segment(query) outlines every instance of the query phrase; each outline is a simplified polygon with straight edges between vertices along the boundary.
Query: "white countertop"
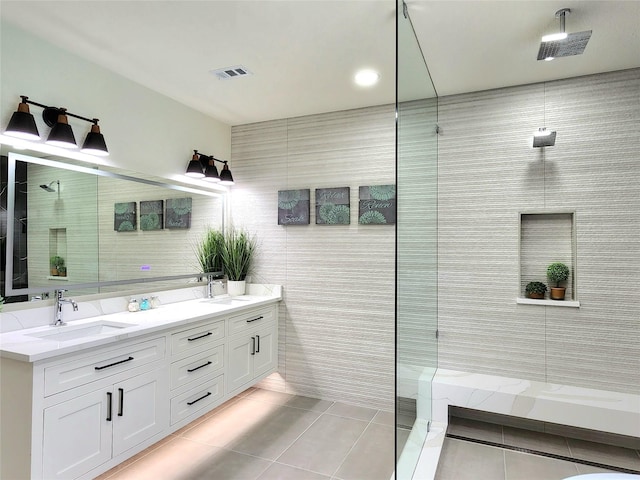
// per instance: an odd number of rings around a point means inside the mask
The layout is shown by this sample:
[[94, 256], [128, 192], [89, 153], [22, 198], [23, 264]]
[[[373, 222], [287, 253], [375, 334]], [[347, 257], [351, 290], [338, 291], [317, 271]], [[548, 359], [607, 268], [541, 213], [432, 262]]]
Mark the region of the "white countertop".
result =
[[[155, 309], [135, 312], [123, 312], [97, 316], [69, 322], [65, 326], [57, 327], [49, 325], [13, 331], [0, 334], [0, 356], [26, 362], [35, 362], [66, 354], [106, 345], [206, 319], [225, 316], [259, 306], [281, 301], [280, 289], [271, 296], [255, 295], [245, 295], [237, 297], [220, 296], [213, 299], [195, 299], [163, 305]], [[98, 321], [108, 321], [131, 326], [104, 333], [63, 341], [59, 341], [33, 336], [47, 332], [61, 332], [69, 327], [76, 328], [85, 324], [90, 324]]]

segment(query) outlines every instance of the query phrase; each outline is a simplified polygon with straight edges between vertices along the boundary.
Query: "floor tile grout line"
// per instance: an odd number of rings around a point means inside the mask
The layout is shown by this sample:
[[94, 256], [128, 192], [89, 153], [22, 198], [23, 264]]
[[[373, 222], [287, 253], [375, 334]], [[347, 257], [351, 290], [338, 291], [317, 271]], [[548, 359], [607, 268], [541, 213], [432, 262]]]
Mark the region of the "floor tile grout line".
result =
[[[274, 461], [274, 463], [279, 463], [287, 466], [296, 468], [300, 468], [300, 467], [282, 462], [277, 461], [288, 451], [289, 447], [290, 448], [322, 417], [326, 412], [315, 412], [320, 414], [291, 442], [287, 445]], [[320, 472], [315, 472], [311, 471], [314, 473], [318, 473]]]
[[612, 470], [619, 472], [633, 474], [640, 474], [640, 470], [635, 470], [622, 467], [594, 462], [587, 460], [561, 455], [525, 448], [493, 442], [486, 440], [475, 439], [467, 437], [447, 433], [445, 437], [475, 443], [512, 451], [555, 459], [600, 468]]
[[304, 471], [305, 472], [312, 473], [314, 474], [323, 476], [328, 478], [329, 479], [333, 478], [323, 473], [322, 473], [295, 465], [292, 465], [274, 460], [272, 463]]
[[[359, 440], [363, 437], [365, 433], [368, 429], [372, 422], [370, 421], [369, 421], [361, 433], [351, 446], [351, 447], [344, 457], [341, 462], [331, 476], [332, 480], [334, 477], [338, 478], [340, 477], [335, 477], [340, 469], [355, 447]], [[340, 417], [343, 418], [345, 417]]]

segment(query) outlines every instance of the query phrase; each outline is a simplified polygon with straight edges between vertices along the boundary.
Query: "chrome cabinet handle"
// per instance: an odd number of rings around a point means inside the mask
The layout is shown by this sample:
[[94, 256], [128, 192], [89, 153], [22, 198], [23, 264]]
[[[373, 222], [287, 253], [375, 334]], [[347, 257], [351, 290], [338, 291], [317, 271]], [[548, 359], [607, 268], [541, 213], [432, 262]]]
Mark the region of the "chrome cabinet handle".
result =
[[255, 355], [256, 351], [256, 341], [255, 337], [251, 337], [252, 343], [252, 348], [251, 355]]
[[257, 343], [256, 353], [259, 353], [260, 351], [260, 336], [258, 335], [256, 335]]

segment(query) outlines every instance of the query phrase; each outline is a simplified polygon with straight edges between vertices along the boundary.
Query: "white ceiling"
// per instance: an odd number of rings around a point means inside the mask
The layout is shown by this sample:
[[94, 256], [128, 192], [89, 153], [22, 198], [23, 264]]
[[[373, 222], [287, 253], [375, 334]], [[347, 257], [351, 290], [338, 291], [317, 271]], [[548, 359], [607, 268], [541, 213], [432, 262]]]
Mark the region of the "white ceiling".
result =
[[[314, 0], [157, 1], [129, 0], [59, 1], [1, 0], [0, 7], [2, 18], [104, 67], [232, 125], [389, 103], [395, 101], [395, 4], [393, 0]], [[528, 0], [505, 1], [483, 0], [407, 0], [410, 15], [439, 96], [631, 68], [640, 67], [640, 1]], [[560, 30], [554, 13], [565, 6], [573, 9], [566, 21], [567, 32], [594, 30], [584, 54], [547, 62], [535, 60], [541, 35]], [[365, 89], [352, 85], [352, 75], [362, 67], [376, 68], [382, 75], [377, 87]], [[254, 75], [231, 80], [218, 80], [210, 70], [239, 65], [248, 68]]]

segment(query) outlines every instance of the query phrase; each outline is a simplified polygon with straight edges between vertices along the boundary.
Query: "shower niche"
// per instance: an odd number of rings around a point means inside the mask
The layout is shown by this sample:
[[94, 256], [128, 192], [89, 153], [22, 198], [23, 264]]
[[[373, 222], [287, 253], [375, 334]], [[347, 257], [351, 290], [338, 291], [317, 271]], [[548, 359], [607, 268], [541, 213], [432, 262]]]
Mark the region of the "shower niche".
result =
[[[519, 291], [516, 303], [565, 307], [579, 307], [577, 292], [576, 216], [574, 211], [539, 211], [519, 213]], [[566, 291], [564, 300], [549, 300], [549, 290], [550, 284], [546, 275], [547, 267], [554, 262], [564, 263], [569, 269], [569, 277], [565, 283]], [[547, 285], [547, 291], [544, 299], [531, 299], [525, 297], [525, 288], [528, 283], [534, 281], [538, 281]]]
[[63, 281], [68, 281], [67, 262], [67, 228], [49, 228], [49, 273], [48, 280]]

